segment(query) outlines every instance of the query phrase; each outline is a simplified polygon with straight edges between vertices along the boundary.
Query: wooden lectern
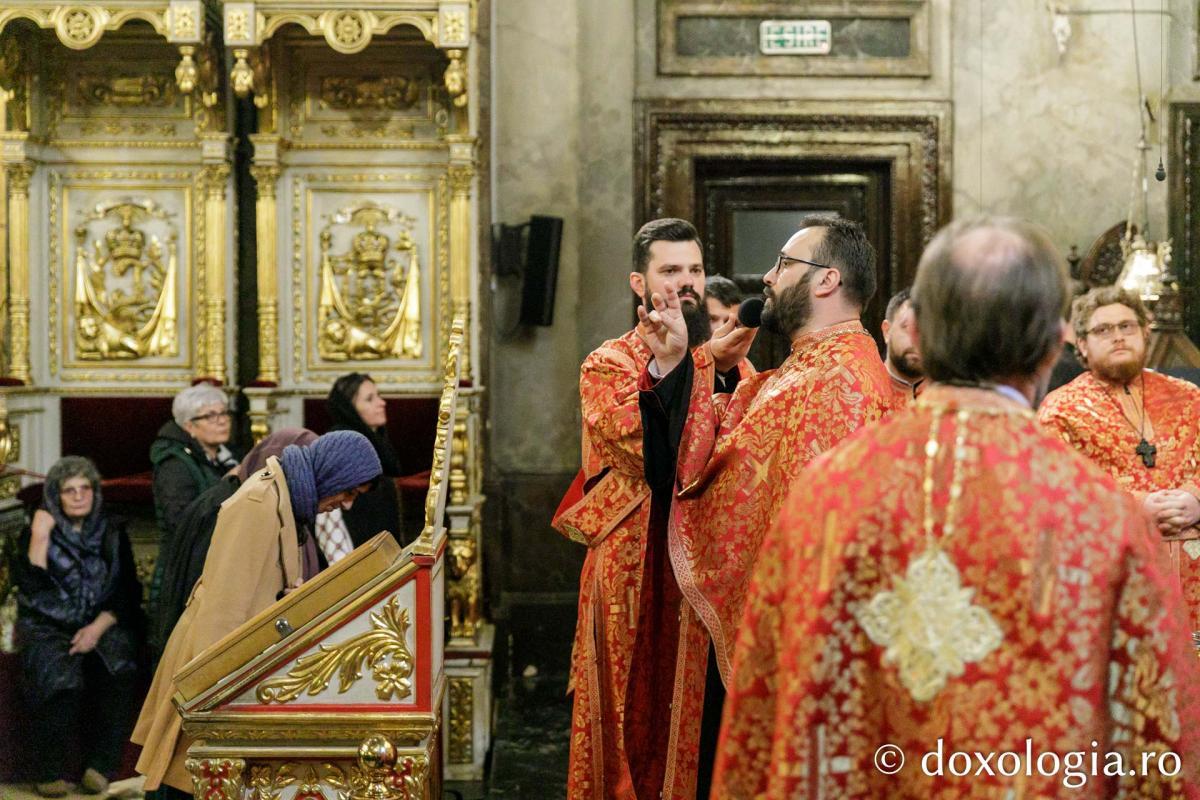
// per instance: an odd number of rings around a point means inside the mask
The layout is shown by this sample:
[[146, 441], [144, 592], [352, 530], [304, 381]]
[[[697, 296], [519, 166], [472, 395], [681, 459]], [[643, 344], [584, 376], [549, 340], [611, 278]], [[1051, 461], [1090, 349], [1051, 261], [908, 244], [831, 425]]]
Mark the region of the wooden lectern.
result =
[[389, 533], [383, 532], [198, 655], [175, 676], [177, 703], [185, 731], [193, 738], [187, 763], [199, 800], [424, 800], [441, 797], [445, 627], [445, 517], [451, 436], [458, 387], [461, 328], [456, 326], [447, 362], [424, 527], [420, 538], [402, 550]]

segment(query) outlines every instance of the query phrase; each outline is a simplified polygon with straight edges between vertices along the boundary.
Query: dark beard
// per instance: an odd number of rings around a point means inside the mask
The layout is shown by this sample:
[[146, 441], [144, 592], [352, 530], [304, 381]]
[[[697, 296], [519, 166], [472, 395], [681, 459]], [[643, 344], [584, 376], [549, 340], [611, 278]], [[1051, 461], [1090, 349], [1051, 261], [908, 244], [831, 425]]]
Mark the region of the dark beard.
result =
[[[710, 340], [712, 333], [711, 323], [708, 316], [707, 309], [702, 299], [692, 292], [685, 292], [680, 295], [681, 309], [688, 334], [688, 346], [690, 350]], [[654, 309], [651, 301], [648, 296], [643, 302], [648, 312]], [[683, 302], [684, 296], [695, 300], [695, 305]]]
[[809, 291], [812, 273], [811, 267], [800, 280], [781, 294], [777, 294], [770, 286], [764, 290], [767, 301], [762, 313], [761, 326], [771, 332], [790, 337], [808, 323], [812, 316], [812, 303]]
[[923, 373], [920, 368], [909, 363], [908, 359], [902, 355], [889, 353], [888, 359], [895, 372], [901, 377], [913, 382], [923, 377]]

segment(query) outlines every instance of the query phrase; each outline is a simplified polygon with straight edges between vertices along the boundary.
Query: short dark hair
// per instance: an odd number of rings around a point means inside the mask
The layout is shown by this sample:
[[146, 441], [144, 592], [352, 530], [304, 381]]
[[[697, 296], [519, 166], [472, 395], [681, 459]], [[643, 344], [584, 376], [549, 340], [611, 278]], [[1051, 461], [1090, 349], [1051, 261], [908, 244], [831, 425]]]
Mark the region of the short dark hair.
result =
[[942, 229], [927, 247], [919, 263], [912, 300], [919, 328], [919, 346], [926, 375], [934, 381], [981, 381], [1031, 375], [1061, 340], [1061, 327], [1070, 294], [1067, 264], [1042, 228], [1020, 219], [1001, 217], [982, 217], [956, 222]]
[[888, 302], [885, 312], [885, 319], [889, 322], [894, 321], [896, 314], [904, 304], [911, 299], [911, 288], [905, 288], [894, 294]]
[[714, 298], [724, 306], [729, 307], [740, 303], [743, 298], [741, 291], [733, 280], [721, 275], [713, 275], [706, 278], [705, 287], [705, 296]]
[[809, 215], [801, 220], [798, 230], [814, 227], [825, 228], [822, 240], [814, 249], [813, 258], [818, 263], [836, 268], [842, 273], [842, 282], [847, 298], [861, 309], [869, 303], [876, 291], [875, 252], [860, 224], [844, 218], [825, 215]]
[[662, 218], [649, 221], [638, 230], [634, 237], [634, 270], [645, 275], [650, 258], [650, 248], [653, 243], [658, 241], [681, 242], [694, 241], [699, 244], [700, 240], [697, 230], [689, 221], [676, 218]]

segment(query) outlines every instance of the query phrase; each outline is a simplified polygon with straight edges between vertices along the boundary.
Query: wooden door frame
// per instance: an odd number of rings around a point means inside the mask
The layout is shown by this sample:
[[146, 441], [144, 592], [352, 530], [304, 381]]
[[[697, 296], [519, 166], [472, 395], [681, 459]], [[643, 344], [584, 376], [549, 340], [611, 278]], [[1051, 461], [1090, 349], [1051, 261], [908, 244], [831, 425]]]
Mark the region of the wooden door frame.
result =
[[672, 216], [693, 220], [695, 212], [693, 190], [694, 166], [697, 159], [781, 159], [889, 163], [891, 172], [892, 254], [889, 269], [894, 287], [911, 283], [922, 249], [951, 215], [951, 105], [946, 102], [733, 100], [639, 100], [635, 120], [635, 146], [636, 226], [652, 218]]

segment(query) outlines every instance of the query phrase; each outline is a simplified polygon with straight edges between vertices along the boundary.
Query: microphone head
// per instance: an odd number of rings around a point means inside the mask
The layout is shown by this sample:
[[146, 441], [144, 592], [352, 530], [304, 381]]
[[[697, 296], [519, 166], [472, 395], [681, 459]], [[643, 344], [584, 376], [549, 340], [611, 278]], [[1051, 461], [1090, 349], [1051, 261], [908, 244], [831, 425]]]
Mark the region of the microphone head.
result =
[[740, 304], [738, 314], [738, 321], [743, 327], [752, 328], [758, 328], [761, 324], [762, 314], [765, 303], [764, 299], [760, 297], [752, 297], [745, 300]]

